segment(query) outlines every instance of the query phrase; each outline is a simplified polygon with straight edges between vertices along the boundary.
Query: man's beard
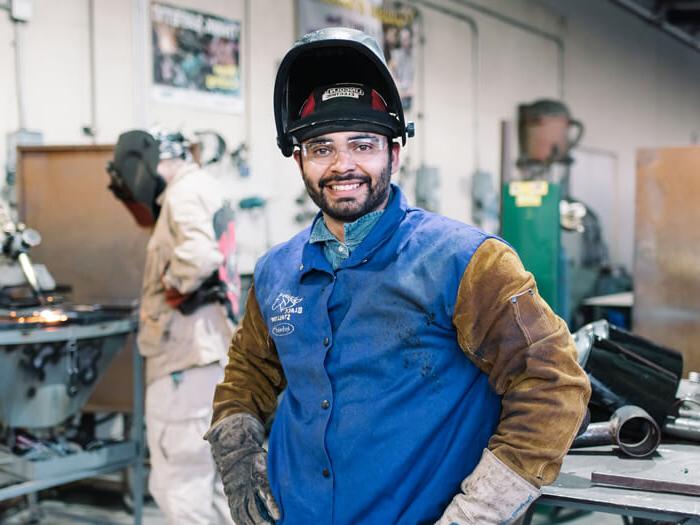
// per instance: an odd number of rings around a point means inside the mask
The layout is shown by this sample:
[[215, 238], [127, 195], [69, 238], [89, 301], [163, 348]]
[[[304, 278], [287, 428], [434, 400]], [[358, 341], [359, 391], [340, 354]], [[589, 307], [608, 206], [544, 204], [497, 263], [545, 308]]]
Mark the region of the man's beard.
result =
[[[348, 223], [356, 220], [370, 212], [379, 208], [386, 200], [390, 189], [391, 169], [391, 158], [373, 185], [371, 178], [367, 175], [354, 173], [322, 179], [319, 183], [318, 189], [312, 186], [304, 175], [304, 182], [308, 193], [313, 202], [327, 215], [336, 220]], [[352, 197], [345, 200], [341, 199], [335, 202], [330, 202], [323, 191], [324, 187], [334, 184], [339, 184], [350, 180], [362, 182], [367, 189], [366, 198], [363, 202], [359, 202]]]

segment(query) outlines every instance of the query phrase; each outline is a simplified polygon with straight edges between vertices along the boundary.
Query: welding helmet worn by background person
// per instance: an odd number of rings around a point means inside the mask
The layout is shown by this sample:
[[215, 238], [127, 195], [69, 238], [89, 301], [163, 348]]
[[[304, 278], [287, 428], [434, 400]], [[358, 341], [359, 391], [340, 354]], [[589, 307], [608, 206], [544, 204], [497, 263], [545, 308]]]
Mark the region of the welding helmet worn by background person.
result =
[[109, 162], [107, 169], [111, 179], [109, 187], [116, 197], [124, 203], [139, 225], [144, 226], [153, 226], [161, 209], [157, 201], [165, 186], [165, 181], [157, 173], [159, 160], [176, 159], [191, 160], [188, 140], [179, 132], [174, 133], [161, 130], [149, 132], [142, 130], [131, 130], [120, 135], [115, 149], [113, 161]]
[[[414, 135], [413, 122], [406, 123], [397, 87], [386, 64], [383, 52], [374, 38], [360, 31], [347, 28], [326, 28], [307, 34], [297, 41], [284, 57], [278, 70], [274, 90], [274, 108], [278, 145], [285, 156], [290, 157], [295, 146], [306, 138], [328, 132], [356, 130], [378, 132], [392, 139], [399, 138], [405, 146], [406, 138]], [[354, 99], [357, 104], [348, 104]]]

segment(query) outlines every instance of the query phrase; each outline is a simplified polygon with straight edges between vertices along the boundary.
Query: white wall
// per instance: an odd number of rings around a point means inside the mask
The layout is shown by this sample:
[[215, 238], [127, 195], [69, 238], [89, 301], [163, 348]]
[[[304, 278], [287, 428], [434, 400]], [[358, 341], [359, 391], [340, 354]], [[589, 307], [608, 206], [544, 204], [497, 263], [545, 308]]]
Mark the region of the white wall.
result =
[[[583, 144], [590, 151], [602, 150], [605, 156], [615, 158], [611, 184], [615, 216], [605, 218], [614, 260], [631, 266], [633, 238], [634, 158], [637, 147], [687, 144], [700, 129], [700, 55], [603, 0], [480, 0], [482, 5], [561, 37], [565, 47], [565, 100], [576, 117], [585, 122], [587, 129]], [[96, 56], [97, 143], [112, 143], [124, 129], [155, 124], [192, 130], [200, 128], [218, 129], [232, 146], [248, 141], [252, 175], [248, 181], [234, 180], [242, 193], [261, 193], [270, 199], [271, 242], [280, 242], [300, 228], [291, 218], [298, 210], [293, 200], [303, 189], [294, 164], [280, 155], [275, 145], [272, 91], [276, 66], [295, 37], [294, 0], [168, 0], [176, 4], [243, 21], [242, 57], [246, 112], [238, 115], [153, 103], [148, 87], [150, 41], [146, 0], [95, 0]], [[420, 6], [424, 27], [424, 90], [412, 115], [418, 122], [417, 136], [403, 153], [411, 168], [424, 164], [439, 168], [441, 212], [468, 222], [471, 216], [468, 182], [475, 165], [473, 150], [472, 36], [467, 23]], [[47, 143], [90, 143], [80, 129], [90, 122], [88, 0], [34, 0], [34, 18], [22, 28], [26, 126], [43, 131]], [[558, 54], [555, 43], [463, 6], [454, 0], [431, 0], [440, 5], [473, 17], [478, 26], [480, 58], [478, 118], [480, 167], [497, 178], [500, 167], [499, 121], [514, 118], [517, 104], [559, 94]], [[17, 128], [12, 26], [5, 11], [0, 11], [0, 137]], [[261, 221], [242, 219], [241, 236], [256, 251], [262, 249]], [[0, 164], [5, 165], [5, 148], [0, 146]]]
[[578, 118], [585, 122], [587, 129], [583, 142], [584, 146], [606, 150], [617, 157], [617, 177], [608, 188], [600, 188], [600, 192], [615, 191], [616, 216], [606, 218], [614, 226], [609, 238], [612, 259], [632, 268], [634, 235], [635, 157], [637, 148], [690, 144], [700, 131], [700, 54], [612, 5], [604, 4], [605, 9], [595, 9], [597, 2], [562, 2], [550, 1], [552, 5], [562, 9], [569, 22], [565, 31], [567, 76], [566, 81], [567, 102]]

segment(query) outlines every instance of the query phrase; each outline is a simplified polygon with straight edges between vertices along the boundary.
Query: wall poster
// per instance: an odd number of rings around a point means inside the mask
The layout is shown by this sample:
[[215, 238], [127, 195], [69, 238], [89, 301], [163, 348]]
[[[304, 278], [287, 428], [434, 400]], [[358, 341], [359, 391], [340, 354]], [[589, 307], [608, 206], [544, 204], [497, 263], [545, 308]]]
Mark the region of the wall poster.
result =
[[399, 89], [403, 106], [406, 111], [411, 109], [415, 95], [415, 66], [416, 58], [414, 52], [416, 39], [415, 22], [418, 14], [414, 7], [392, 0], [298, 0], [298, 16], [300, 36], [309, 32], [326, 27], [337, 26], [349, 27], [363, 31], [373, 36], [383, 46], [385, 58]]
[[213, 15], [160, 3], [153, 3], [150, 10], [153, 53], [152, 70], [152, 96], [157, 102], [173, 103], [238, 114], [243, 111], [239, 49], [241, 28], [240, 22]]

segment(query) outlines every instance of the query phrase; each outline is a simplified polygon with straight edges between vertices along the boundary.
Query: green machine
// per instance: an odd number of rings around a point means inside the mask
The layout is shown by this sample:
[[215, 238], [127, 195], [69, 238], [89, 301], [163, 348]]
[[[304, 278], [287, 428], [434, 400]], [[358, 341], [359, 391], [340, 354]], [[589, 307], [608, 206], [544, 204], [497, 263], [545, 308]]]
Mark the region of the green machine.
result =
[[511, 244], [518, 253], [526, 268], [535, 276], [540, 293], [554, 311], [563, 316], [563, 308], [559, 296], [561, 276], [560, 259], [560, 234], [559, 215], [560, 185], [544, 180], [514, 181], [505, 183], [502, 187], [501, 212], [502, 237]]
[[[501, 235], [517, 251], [527, 270], [533, 273], [537, 282], [539, 292], [557, 314], [568, 320], [566, 265], [561, 245], [562, 209], [566, 207], [569, 165], [573, 162], [568, 152], [580, 141], [583, 131], [583, 125], [571, 117], [565, 105], [555, 100], [540, 100], [531, 104], [518, 106], [518, 133], [520, 152], [514, 177], [509, 175], [510, 171], [504, 168], [501, 177]], [[503, 167], [511, 162], [505, 144], [508, 134], [504, 127]]]

